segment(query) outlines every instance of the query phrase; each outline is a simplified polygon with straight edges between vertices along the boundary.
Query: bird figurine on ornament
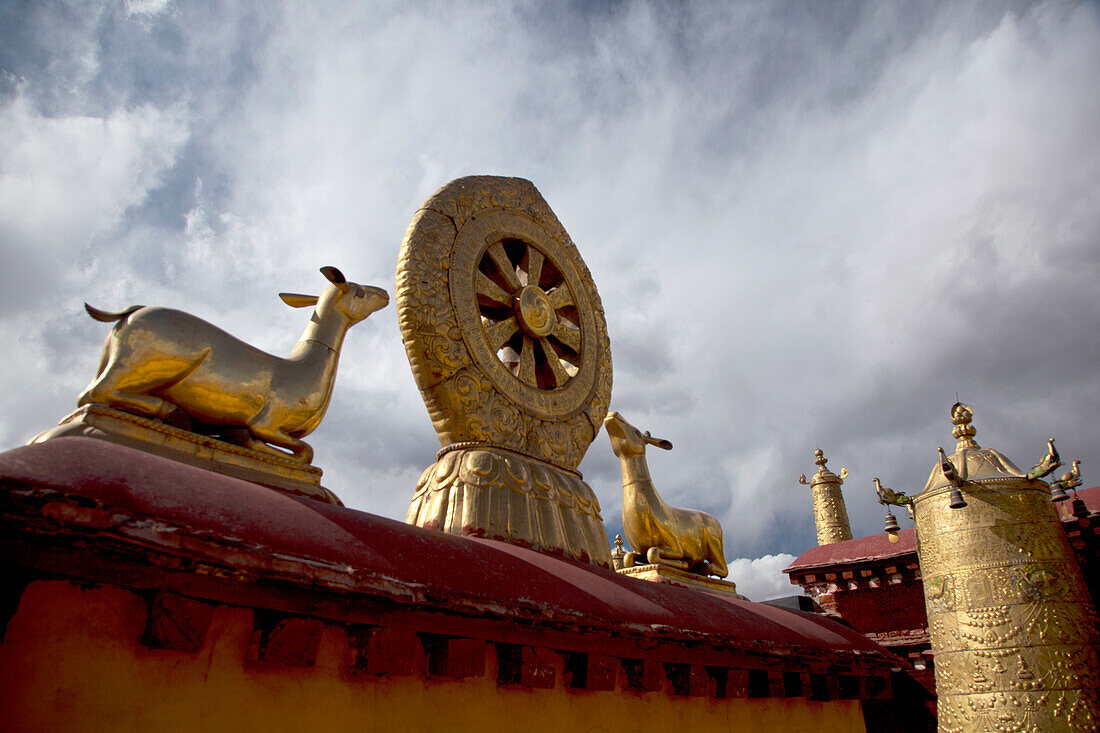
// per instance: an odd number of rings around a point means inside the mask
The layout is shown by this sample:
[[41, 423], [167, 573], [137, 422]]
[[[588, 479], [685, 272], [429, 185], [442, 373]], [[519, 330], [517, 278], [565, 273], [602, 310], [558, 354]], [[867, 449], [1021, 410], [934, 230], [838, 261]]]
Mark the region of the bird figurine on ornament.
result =
[[1060, 459], [1058, 452], [1055, 447], [1054, 438], [1052, 437], [1048, 439], [1048, 453], [1042, 457], [1038, 463], [1034, 465], [1028, 473], [1028, 478], [1033, 479], [1040, 479], [1050, 474], [1062, 465]]

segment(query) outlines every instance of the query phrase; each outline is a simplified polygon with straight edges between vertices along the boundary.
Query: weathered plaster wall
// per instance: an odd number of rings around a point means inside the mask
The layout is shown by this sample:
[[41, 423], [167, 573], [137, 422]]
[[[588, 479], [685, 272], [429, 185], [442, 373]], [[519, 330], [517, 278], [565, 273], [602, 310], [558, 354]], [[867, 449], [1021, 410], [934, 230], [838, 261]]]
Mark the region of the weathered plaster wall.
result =
[[801, 698], [720, 699], [639, 694], [619, 688], [609, 692], [564, 689], [559, 672], [554, 689], [498, 686], [494, 655], [488, 653], [485, 674], [455, 681], [416, 676], [392, 677], [353, 672], [354, 653], [343, 628], [325, 625], [314, 665], [301, 667], [245, 661], [253, 632], [253, 610], [229, 606], [217, 606], [201, 649], [194, 653], [149, 648], [139, 642], [149, 614], [144, 597], [115, 587], [82, 587], [66, 581], [36, 581], [26, 587], [0, 649], [0, 729], [28, 731], [98, 730], [183, 731], [395, 731], [481, 730], [554, 731], [674, 731], [737, 730], [797, 732], [863, 731], [865, 727], [858, 700], [811, 701]]

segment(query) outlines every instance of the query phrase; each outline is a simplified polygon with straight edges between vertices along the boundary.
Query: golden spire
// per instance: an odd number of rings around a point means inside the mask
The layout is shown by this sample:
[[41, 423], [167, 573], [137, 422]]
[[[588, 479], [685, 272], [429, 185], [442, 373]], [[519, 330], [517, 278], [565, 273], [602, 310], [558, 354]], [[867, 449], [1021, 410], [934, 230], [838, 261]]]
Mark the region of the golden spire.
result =
[[972, 425], [973, 411], [970, 406], [957, 401], [951, 408], [951, 420], [954, 425], [953, 436], [957, 439], [956, 454], [966, 449], [977, 449], [981, 447], [973, 440], [976, 430]]
[[626, 553], [623, 548], [623, 539], [621, 534], [616, 534], [614, 542], [616, 548], [611, 553], [611, 560], [613, 569], [620, 570], [624, 568], [624, 560]]
[[799, 478], [799, 483], [811, 486], [819, 546], [852, 539], [850, 525], [843, 496], [840, 488], [848, 473], [847, 468], [842, 468], [839, 477], [827, 468], [827, 461], [821, 449], [814, 450], [815, 463], [819, 468], [817, 473], [809, 482], [803, 473]]
[[957, 402], [951, 407], [950, 415], [953, 426], [952, 434], [957, 440], [955, 452], [948, 457], [944, 451], [933, 468], [923, 491], [930, 491], [950, 484], [957, 491], [965, 482], [999, 478], [1013, 479], [1022, 478], [1026, 475], [1009, 459], [997, 450], [981, 447], [974, 439], [977, 429], [972, 425], [974, 410], [967, 404]]

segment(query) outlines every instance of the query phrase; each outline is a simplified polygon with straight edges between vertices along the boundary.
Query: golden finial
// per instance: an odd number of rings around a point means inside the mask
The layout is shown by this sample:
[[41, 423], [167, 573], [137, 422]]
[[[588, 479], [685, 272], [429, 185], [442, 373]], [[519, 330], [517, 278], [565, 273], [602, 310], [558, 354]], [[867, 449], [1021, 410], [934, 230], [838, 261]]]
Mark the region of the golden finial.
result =
[[[824, 457], [822, 449], [815, 449], [814, 453], [815, 457], [815, 464], [820, 467], [812, 482], [810, 482], [803, 473], [799, 478], [799, 483], [804, 485], [812, 483], [818, 483], [822, 481], [834, 480], [838, 478], [837, 475], [832, 473], [826, 466], [828, 459]], [[847, 467], [842, 467], [839, 477], [841, 483], [849, 474]]]
[[623, 548], [623, 539], [621, 534], [616, 534], [614, 542], [615, 546], [615, 550], [611, 554], [612, 567], [616, 570], [622, 569], [624, 566], [624, 558], [626, 553]]
[[953, 435], [957, 440], [956, 453], [965, 449], [976, 449], [981, 447], [973, 440], [976, 430], [972, 425], [973, 411], [970, 406], [957, 401], [951, 408], [951, 419], [954, 426]]

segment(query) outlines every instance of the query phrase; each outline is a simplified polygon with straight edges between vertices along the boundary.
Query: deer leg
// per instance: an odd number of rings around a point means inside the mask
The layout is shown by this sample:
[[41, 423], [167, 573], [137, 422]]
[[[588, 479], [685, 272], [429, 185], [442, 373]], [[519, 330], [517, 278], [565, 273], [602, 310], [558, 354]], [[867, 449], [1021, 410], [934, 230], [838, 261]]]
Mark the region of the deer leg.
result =
[[724, 545], [721, 527], [714, 519], [714, 527], [704, 531], [705, 550], [710, 566], [710, 573], [720, 578], [728, 577], [728, 568], [724, 556]]
[[[250, 435], [249, 448], [306, 463], [311, 463], [314, 455], [314, 450], [308, 443], [280, 431], [266, 427], [261, 424], [248, 425]], [[271, 444], [291, 451], [290, 455], [272, 448]]]
[[148, 394], [131, 394], [118, 389], [117, 381], [113, 377], [115, 370], [107, 368], [78, 396], [78, 406], [89, 404], [98, 404], [149, 417], [163, 419], [176, 409], [161, 398]]
[[666, 547], [652, 547], [647, 550], [646, 557], [648, 563], [668, 566], [684, 570], [689, 569], [689, 562], [680, 558], [684, 557], [682, 552], [675, 552], [672, 548]]
[[177, 360], [175, 373], [167, 372], [166, 365], [158, 364], [155, 370], [144, 370], [142, 360], [120, 358], [118, 345], [109, 338], [102, 353], [99, 369], [95, 378], [78, 397], [78, 406], [89, 404], [99, 404], [150, 417], [173, 424], [182, 423], [181, 427], [190, 425], [190, 416], [181, 415], [182, 409], [173, 403], [153, 394], [174, 385], [194, 372], [206, 357], [208, 350], [192, 361]]
[[722, 549], [720, 546], [716, 548], [711, 547], [711, 556], [708, 560], [710, 568], [710, 573], [720, 578], [728, 577], [729, 571], [725, 560], [722, 556]]
[[[310, 445], [269, 424], [268, 416], [273, 404], [268, 400], [259, 411], [253, 417], [246, 426], [248, 447], [254, 450], [265, 452], [287, 459], [308, 463], [312, 462], [314, 451]], [[272, 447], [273, 445], [291, 452], [289, 455]]]

